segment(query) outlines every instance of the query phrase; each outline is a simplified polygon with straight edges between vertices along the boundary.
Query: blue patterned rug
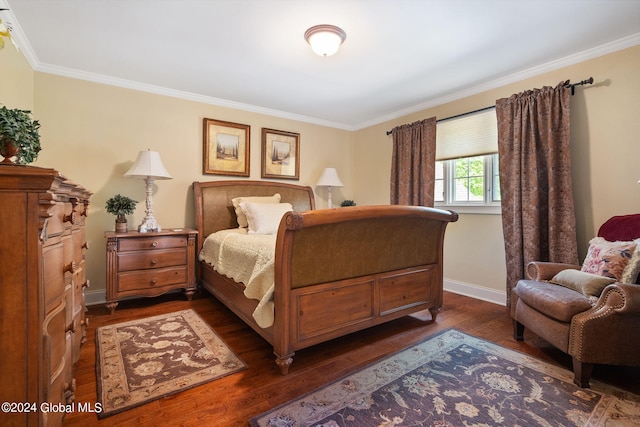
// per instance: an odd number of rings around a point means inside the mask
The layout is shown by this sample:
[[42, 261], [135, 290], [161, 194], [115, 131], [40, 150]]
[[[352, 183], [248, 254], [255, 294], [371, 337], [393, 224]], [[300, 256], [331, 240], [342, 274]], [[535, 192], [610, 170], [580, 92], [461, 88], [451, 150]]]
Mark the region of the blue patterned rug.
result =
[[304, 426], [498, 426], [621, 426], [640, 425], [640, 396], [591, 380], [592, 389], [582, 389], [574, 385], [572, 372], [454, 330], [449, 330], [313, 392], [249, 420], [251, 426], [295, 427]]

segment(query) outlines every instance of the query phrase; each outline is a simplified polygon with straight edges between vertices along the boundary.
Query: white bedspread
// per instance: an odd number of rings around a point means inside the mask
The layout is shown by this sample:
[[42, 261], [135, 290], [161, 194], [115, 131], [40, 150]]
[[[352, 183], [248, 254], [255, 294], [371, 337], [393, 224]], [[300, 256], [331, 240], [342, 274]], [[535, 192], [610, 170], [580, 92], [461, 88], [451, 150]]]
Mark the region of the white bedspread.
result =
[[208, 263], [219, 273], [245, 285], [244, 293], [246, 297], [260, 301], [252, 315], [260, 327], [266, 328], [272, 325], [274, 320], [274, 305], [272, 299], [274, 288], [274, 260], [276, 235], [247, 235], [247, 229], [240, 228], [217, 231], [206, 238], [202, 250], [199, 255], [199, 259]]

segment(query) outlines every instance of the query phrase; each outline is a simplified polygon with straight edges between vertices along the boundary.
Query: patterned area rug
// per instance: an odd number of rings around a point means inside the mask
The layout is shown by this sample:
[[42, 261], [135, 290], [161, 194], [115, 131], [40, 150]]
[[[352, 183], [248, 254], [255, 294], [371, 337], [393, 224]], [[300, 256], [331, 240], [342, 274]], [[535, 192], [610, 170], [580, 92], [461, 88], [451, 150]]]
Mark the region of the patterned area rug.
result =
[[525, 355], [467, 335], [455, 330], [448, 330], [430, 339], [374, 364], [318, 390], [249, 420], [251, 426], [367, 426], [550, 426], [627, 426], [640, 424], [640, 397], [594, 381], [591, 389], [580, 389], [572, 383], [573, 373]]
[[248, 367], [194, 311], [191, 309], [98, 328], [96, 332], [97, 350], [97, 374], [98, 398], [103, 408], [100, 418], [111, 415], [168, 395], [176, 393], [239, 371]]

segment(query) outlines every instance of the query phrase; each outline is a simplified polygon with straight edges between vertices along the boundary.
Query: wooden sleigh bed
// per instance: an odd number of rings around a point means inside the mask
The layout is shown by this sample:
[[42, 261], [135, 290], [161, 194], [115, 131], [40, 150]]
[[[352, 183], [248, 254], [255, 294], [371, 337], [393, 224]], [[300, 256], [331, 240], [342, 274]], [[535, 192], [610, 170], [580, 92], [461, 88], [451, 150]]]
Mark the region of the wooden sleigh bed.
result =
[[198, 261], [197, 274], [199, 285], [211, 293], [272, 345], [281, 374], [286, 375], [292, 362], [295, 351], [414, 313], [428, 308], [434, 321], [443, 303], [443, 240], [447, 224], [458, 219], [456, 212], [413, 206], [365, 206], [315, 210], [314, 191], [309, 187], [275, 182], [233, 181], [194, 182], [195, 208], [198, 237], [198, 252], [202, 249], [205, 238], [215, 232], [239, 227], [232, 199], [239, 197], [281, 195], [281, 202], [292, 204], [294, 211], [285, 214], [277, 230], [274, 268], [273, 325], [266, 328], [260, 327], [252, 315], [259, 301], [244, 296], [245, 286], [219, 273], [205, 261]]

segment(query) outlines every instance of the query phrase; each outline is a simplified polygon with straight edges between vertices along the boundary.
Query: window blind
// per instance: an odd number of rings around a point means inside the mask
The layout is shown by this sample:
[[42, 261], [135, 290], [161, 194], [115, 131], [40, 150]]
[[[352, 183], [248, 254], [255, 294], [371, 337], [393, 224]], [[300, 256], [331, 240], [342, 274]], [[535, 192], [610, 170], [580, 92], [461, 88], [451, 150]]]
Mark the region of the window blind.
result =
[[445, 160], [496, 153], [498, 151], [497, 136], [497, 121], [495, 108], [489, 109], [450, 119], [441, 121], [437, 123], [436, 137], [436, 160]]

